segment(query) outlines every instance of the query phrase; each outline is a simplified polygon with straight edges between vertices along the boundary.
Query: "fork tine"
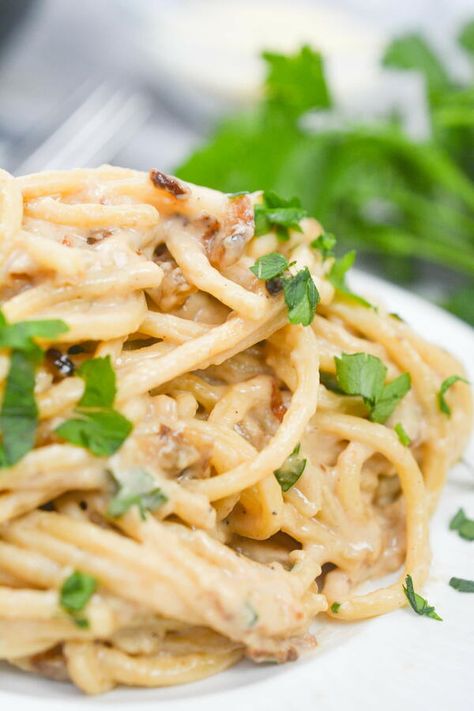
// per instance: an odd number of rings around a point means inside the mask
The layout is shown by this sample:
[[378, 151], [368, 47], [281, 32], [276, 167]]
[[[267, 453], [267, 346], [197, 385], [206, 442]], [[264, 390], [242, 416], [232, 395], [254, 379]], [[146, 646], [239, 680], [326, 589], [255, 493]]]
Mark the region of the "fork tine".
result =
[[115, 146], [115, 151], [128, 140], [132, 131], [140, 127], [150, 113], [150, 106], [143, 96], [136, 93], [131, 95], [125, 90], [114, 90], [108, 84], [104, 83], [95, 88], [92, 92], [54, 132], [24, 161], [15, 170], [15, 174], [24, 174], [52, 168], [60, 169], [90, 165], [98, 156], [111, 158], [110, 147]]

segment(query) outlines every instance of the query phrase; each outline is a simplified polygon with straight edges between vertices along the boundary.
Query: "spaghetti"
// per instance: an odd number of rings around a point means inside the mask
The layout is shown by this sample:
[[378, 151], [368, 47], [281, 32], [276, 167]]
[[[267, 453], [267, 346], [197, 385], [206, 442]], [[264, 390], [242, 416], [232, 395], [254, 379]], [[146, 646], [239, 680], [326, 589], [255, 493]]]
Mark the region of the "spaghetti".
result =
[[[16, 178], [0, 173], [1, 304], [6, 324], [41, 322], [65, 323], [51, 339], [40, 335], [33, 342], [48, 351], [33, 371], [37, 421], [33, 446], [15, 461], [5, 462], [0, 477], [0, 658], [22, 669], [58, 679], [69, 679], [88, 694], [102, 693], [117, 685], [164, 686], [192, 681], [228, 668], [244, 655], [256, 661], [290, 661], [315, 643], [308, 629], [317, 613], [349, 621], [381, 614], [406, 604], [401, 581], [363, 595], [354, 591], [360, 583], [400, 568], [421, 586], [429, 568], [428, 515], [440, 493], [447, 469], [459, 457], [470, 431], [471, 404], [468, 388], [458, 380], [448, 393], [451, 417], [439, 409], [439, 385], [462, 367], [446, 352], [427, 344], [381, 307], [371, 308], [335, 286], [329, 277], [335, 259], [310, 246], [321, 231], [316, 221], [304, 217], [281, 242], [277, 229], [255, 237], [254, 206], [261, 203], [261, 194], [231, 196], [184, 183], [157, 171], [146, 174], [105, 165], [99, 169], [43, 173]], [[378, 363], [388, 384], [407, 372], [412, 386], [383, 421], [370, 414], [370, 397], [343, 389], [337, 363], [357, 353]], [[250, 269], [258, 259], [277, 252], [285, 256], [291, 274], [308, 273], [321, 301], [309, 326], [290, 322], [281, 284], [259, 279]], [[0, 357], [0, 376], [7, 399], [17, 341], [3, 339]], [[111, 423], [123, 433], [107, 455], [99, 435], [110, 436]], [[100, 403], [97, 395], [110, 379], [113, 394]], [[101, 363], [102, 372], [93, 385], [90, 362]], [[5, 447], [9, 438], [4, 415], [2, 433]]]

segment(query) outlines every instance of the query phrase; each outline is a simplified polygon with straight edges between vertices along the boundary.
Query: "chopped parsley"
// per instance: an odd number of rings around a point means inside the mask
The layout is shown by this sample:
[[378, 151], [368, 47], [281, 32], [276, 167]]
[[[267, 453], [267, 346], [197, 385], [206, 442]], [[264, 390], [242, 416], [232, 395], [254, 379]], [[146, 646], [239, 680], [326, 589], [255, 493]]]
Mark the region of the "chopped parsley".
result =
[[120, 517], [130, 510], [133, 506], [137, 507], [143, 521], [146, 519], [147, 512], [154, 511], [168, 501], [168, 497], [164, 494], [160, 488], [156, 486], [156, 482], [152, 475], [142, 469], [132, 469], [114, 476], [118, 489], [116, 494], [110, 501], [107, 511], [108, 515], [114, 518]]
[[356, 255], [355, 250], [352, 250], [340, 258], [335, 260], [328, 274], [328, 279], [335, 288], [337, 293], [346, 297], [367, 308], [373, 308], [372, 304], [362, 297], [351, 291], [346, 282], [346, 274], [352, 267], [355, 261]]
[[332, 612], [336, 614], [338, 613], [341, 606], [341, 603], [336, 601], [332, 603], [330, 608]]
[[369, 418], [373, 421], [379, 423], [385, 423], [402, 399], [411, 388], [411, 379], [409, 373], [404, 373], [388, 384], [384, 384], [387, 368], [378, 357], [365, 353], [357, 353], [355, 354], [342, 354], [340, 358], [335, 357], [337, 385], [345, 394], [361, 396], [369, 412]]
[[306, 466], [307, 460], [299, 457], [300, 447], [299, 443], [280, 468], [274, 471], [274, 474], [283, 492], [287, 492], [298, 480], [302, 474]]
[[95, 592], [97, 588], [97, 580], [92, 575], [76, 571], [64, 581], [60, 591], [60, 605], [68, 614], [72, 616], [77, 626], [86, 629], [89, 625], [88, 620], [79, 615], [84, 609]]
[[456, 590], [460, 592], [474, 593], [474, 580], [464, 579], [456, 577], [452, 577], [449, 581], [449, 585]]
[[266, 281], [267, 289], [272, 294], [283, 290], [285, 302], [288, 309], [288, 318], [290, 323], [306, 326], [310, 325], [314, 317], [315, 311], [320, 299], [319, 293], [307, 267], [300, 270], [294, 275], [288, 270], [292, 266], [284, 256], [278, 253], [271, 253], [258, 258], [255, 263], [250, 269], [257, 277]]
[[0, 467], [13, 466], [34, 447], [38, 417], [38, 410], [34, 394], [36, 368], [43, 358], [44, 352], [33, 338], [52, 339], [68, 330], [68, 326], [61, 320], [27, 321], [9, 324], [0, 311], [0, 348], [11, 349], [10, 361], [0, 413], [0, 430], [1, 434], [0, 451]]
[[280, 197], [272, 191], [264, 191], [262, 203], [256, 204], [254, 209], [255, 229], [255, 235], [259, 236], [267, 233], [274, 229], [280, 241], [289, 241], [289, 229], [301, 232], [300, 221], [309, 214], [305, 209], [301, 207], [301, 203], [298, 198], [293, 198], [289, 200]]
[[454, 530], [458, 532], [459, 536], [466, 540], [470, 541], [474, 541], [474, 520], [467, 517], [463, 509], [461, 507], [451, 520], [449, 526], [450, 530]]
[[408, 600], [408, 601], [414, 612], [420, 615], [426, 616], [439, 621], [443, 619], [438, 615], [433, 606], [429, 605], [426, 599], [414, 591], [413, 581], [411, 576], [407, 574], [405, 581], [406, 585], [403, 586], [403, 590]]
[[446, 378], [442, 383], [438, 392], [437, 397], [439, 409], [448, 416], [451, 416], [452, 412], [451, 409], [446, 400], [445, 397], [446, 392], [457, 382], [462, 382], [468, 384], [469, 381], [463, 377], [455, 374]]
[[85, 380], [85, 388], [84, 393], [75, 410], [78, 417], [66, 421], [57, 428], [56, 432], [59, 436], [75, 445], [86, 448], [96, 456], [109, 456], [119, 449], [132, 430], [132, 423], [120, 413], [113, 408], [116, 392], [116, 377], [111, 362], [110, 356], [103, 358], [97, 358], [86, 361], [78, 368], [77, 374]]
[[257, 278], [264, 280], [270, 280], [280, 276], [289, 268], [289, 263], [285, 256], [279, 253], [271, 253], [258, 258], [255, 263], [250, 269], [254, 273]]
[[322, 258], [326, 258], [333, 255], [333, 251], [336, 244], [336, 239], [334, 235], [330, 233], [323, 233], [318, 237], [311, 242], [311, 247], [321, 252]]
[[411, 440], [409, 436], [406, 432], [404, 428], [402, 423], [397, 423], [394, 428], [399, 440], [404, 446], [409, 447], [411, 443]]

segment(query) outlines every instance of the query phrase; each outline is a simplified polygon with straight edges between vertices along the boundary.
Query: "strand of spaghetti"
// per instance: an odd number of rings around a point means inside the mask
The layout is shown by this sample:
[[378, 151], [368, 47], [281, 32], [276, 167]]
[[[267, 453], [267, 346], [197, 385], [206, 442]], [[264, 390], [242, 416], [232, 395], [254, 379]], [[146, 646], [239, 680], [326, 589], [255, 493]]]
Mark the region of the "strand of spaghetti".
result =
[[225, 473], [207, 480], [198, 482], [189, 482], [188, 486], [207, 495], [211, 501], [222, 498], [257, 483], [278, 468], [291, 453], [301, 438], [307, 422], [316, 411], [319, 379], [318, 364], [318, 351], [316, 339], [311, 331], [296, 327], [288, 327], [286, 330], [287, 338], [294, 339], [294, 344], [290, 358], [296, 374], [297, 384], [289, 407], [278, 430], [269, 443], [250, 464], [245, 463]]
[[[59, 303], [34, 315], [39, 319], [62, 319], [67, 323], [69, 330], [58, 336], [57, 341], [63, 343], [74, 343], [91, 340], [105, 340], [118, 338], [137, 331], [146, 313], [146, 301], [143, 293], [139, 291], [130, 294], [126, 297], [105, 298], [98, 300], [83, 301], [79, 299], [75, 301]], [[116, 318], [117, 313], [120, 313], [120, 319]]]
[[21, 229], [23, 217], [23, 203], [21, 191], [16, 181], [10, 174], [3, 170], [0, 170], [0, 194], [1, 204], [0, 239], [0, 250], [5, 255], [5, 250], [14, 240]]
[[396, 330], [395, 320], [390, 317], [382, 317], [372, 310], [358, 307], [351, 307], [338, 303], [332, 306], [333, 311], [347, 322], [357, 327], [360, 331], [381, 342], [384, 346], [392, 359], [411, 375], [413, 387], [422, 406], [430, 429], [428, 441], [424, 447], [423, 460], [424, 476], [427, 488], [435, 497], [440, 491], [446, 475], [448, 460], [444, 440], [447, 435], [447, 424], [437, 406], [437, 393], [439, 384], [432, 370], [422, 359], [418, 353], [406, 339], [400, 337]]
[[102, 644], [82, 642], [68, 642], [65, 646], [65, 652], [69, 674], [78, 687], [90, 694], [104, 693], [114, 687], [118, 683], [125, 683], [131, 686], [161, 687], [192, 682], [222, 671], [237, 662], [243, 654], [237, 650], [212, 654], [200, 653], [175, 656], [145, 657], [136, 657], [128, 655], [116, 649], [107, 647]]
[[85, 228], [95, 228], [115, 226], [133, 228], [156, 226], [159, 220], [158, 210], [150, 205], [102, 205], [95, 203], [87, 203], [68, 204], [49, 197], [44, 197], [25, 204], [25, 212], [27, 216], [57, 224], [68, 225]]
[[136, 171], [119, 167], [105, 165], [94, 169], [58, 170], [40, 172], [21, 176], [15, 179], [25, 201], [47, 195], [68, 194], [96, 186], [98, 176], [102, 181], [121, 180], [125, 177], [136, 176]]
[[[317, 426], [326, 431], [331, 432], [351, 441], [359, 442], [379, 452], [395, 465], [406, 501], [406, 515], [407, 549], [405, 566], [401, 582], [406, 574], [411, 574], [416, 585], [422, 585], [428, 571], [428, 539], [426, 497], [421, 473], [410, 451], [399, 442], [395, 434], [383, 426], [346, 415], [332, 415], [320, 413], [315, 416]], [[356, 619], [382, 614], [407, 603], [400, 582], [366, 595], [355, 596], [343, 603], [338, 611], [341, 619]]]
[[75, 277], [77, 278], [83, 275], [85, 271], [87, 263], [87, 255], [83, 250], [69, 246], [48, 238], [37, 234], [22, 230], [15, 239], [15, 245], [17, 249], [32, 259], [35, 265], [41, 269], [55, 272], [63, 280], [70, 280]]
[[147, 335], [163, 339], [172, 343], [179, 344], [207, 333], [212, 327], [206, 324], [188, 320], [171, 315], [171, 314], [148, 311], [146, 316], [140, 326], [140, 332]]
[[218, 270], [211, 266], [198, 240], [191, 235], [186, 234], [186, 228], [182, 226], [178, 233], [172, 222], [166, 231], [166, 245], [187, 279], [201, 290], [210, 294], [244, 317], [256, 321], [265, 317], [269, 309], [269, 299], [262, 294], [255, 294], [236, 283], [224, 277]]
[[262, 340], [282, 326], [286, 319], [282, 304], [273, 304], [266, 319], [262, 324], [247, 320], [237, 316], [232, 317], [225, 323], [200, 337], [176, 347], [169, 353], [159, 358], [143, 363], [137, 362], [132, 369], [119, 369], [119, 383], [118, 402], [125, 400], [134, 394], [140, 394], [155, 388], [172, 379], [188, 371], [206, 367], [212, 363], [221, 362], [227, 358], [230, 350], [236, 347], [238, 352], [242, 343], [247, 347]]
[[72, 470], [78, 468], [79, 470], [89, 467], [94, 460], [92, 456], [84, 449], [69, 445], [52, 444], [37, 448], [26, 454], [22, 460], [12, 467], [3, 469], [0, 479], [0, 489], [8, 489], [21, 479], [25, 486], [29, 483], [33, 486], [43, 479], [41, 478], [51, 472], [59, 472]]
[[336, 493], [340, 500], [345, 511], [356, 518], [360, 518], [364, 515], [366, 508], [361, 496], [361, 471], [364, 463], [372, 454], [374, 450], [356, 442], [350, 442], [339, 456], [337, 463], [337, 478], [335, 488]]
[[46, 556], [31, 551], [5, 542], [0, 540], [0, 568], [4, 571], [18, 575], [20, 580], [36, 587], [50, 588], [59, 586], [60, 582], [64, 579], [63, 568]]
[[58, 477], [53, 477], [61, 480], [57, 482], [52, 481], [51, 485], [45, 484], [39, 489], [26, 489], [28, 490], [17, 489], [13, 492], [0, 495], [0, 523], [4, 523], [7, 521], [29, 512], [54, 499], [63, 493], [67, 492], [71, 487], [81, 490], [86, 490], [95, 489], [103, 483], [103, 476], [99, 474], [88, 472], [78, 472], [71, 476], [67, 477], [63, 475]]

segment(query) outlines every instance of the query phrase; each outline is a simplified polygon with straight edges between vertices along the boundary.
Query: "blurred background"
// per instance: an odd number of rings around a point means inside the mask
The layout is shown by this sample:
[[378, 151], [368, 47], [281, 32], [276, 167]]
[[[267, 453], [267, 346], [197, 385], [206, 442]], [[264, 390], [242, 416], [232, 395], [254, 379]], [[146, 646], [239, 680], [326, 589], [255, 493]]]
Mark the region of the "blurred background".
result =
[[474, 2], [468, 0], [234, 0], [0, 0], [0, 165], [16, 175], [49, 168], [92, 166], [109, 162], [146, 170], [154, 166], [226, 191], [272, 189], [287, 198], [296, 195], [338, 240], [339, 249], [358, 248], [360, 266], [419, 292], [474, 325]]

